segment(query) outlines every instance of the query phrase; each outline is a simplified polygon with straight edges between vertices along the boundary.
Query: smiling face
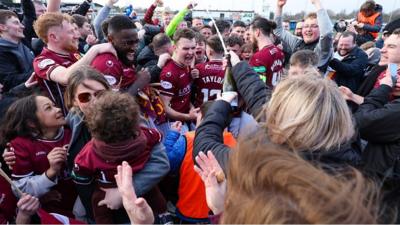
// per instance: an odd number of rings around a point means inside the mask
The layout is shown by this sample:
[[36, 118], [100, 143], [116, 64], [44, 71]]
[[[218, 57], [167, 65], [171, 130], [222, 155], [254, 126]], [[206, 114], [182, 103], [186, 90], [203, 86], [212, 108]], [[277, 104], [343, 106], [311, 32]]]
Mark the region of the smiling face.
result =
[[320, 32], [317, 19], [315, 18], [307, 18], [304, 22], [302, 28], [302, 33], [303, 39], [305, 43], [311, 43], [315, 41], [319, 38], [320, 34]]
[[78, 50], [79, 39], [80, 35], [78, 31], [77, 25], [64, 20], [61, 26], [55, 26], [50, 28], [48, 32], [48, 39], [50, 43], [51, 41], [53, 45], [57, 45], [60, 48], [66, 51], [70, 52], [74, 52]]
[[180, 64], [187, 66], [191, 66], [193, 60], [194, 60], [196, 48], [196, 43], [195, 39], [180, 38], [177, 42], [175, 46], [174, 57], [176, 61]]
[[82, 83], [78, 85], [74, 94], [73, 103], [75, 107], [77, 107], [85, 114], [87, 113], [87, 109], [94, 100], [97, 94], [103, 91], [107, 90], [107, 88], [101, 83], [97, 81], [93, 80], [85, 79]]
[[43, 130], [46, 129], [59, 128], [64, 125], [66, 124], [65, 118], [64, 117], [60, 108], [57, 108], [53, 102], [48, 98], [43, 96], [37, 96], [35, 100], [36, 102], [37, 109], [36, 111], [36, 115]]
[[340, 38], [338, 43], [337, 50], [340, 56], [347, 56], [350, 52], [356, 45], [355, 41], [352, 35], [347, 37], [342, 37]]
[[135, 29], [124, 29], [119, 32], [115, 32], [115, 33], [109, 36], [109, 39], [115, 48], [116, 49], [119, 60], [123, 62], [125, 65], [130, 66], [134, 64], [135, 59], [135, 55], [139, 40], [138, 37], [137, 33]]
[[24, 27], [17, 17], [13, 16], [10, 17], [10, 18], [6, 20], [5, 24], [0, 24], [0, 34], [4, 37], [8, 37], [6, 38], [14, 40], [18, 41], [25, 37], [23, 31], [24, 31]]

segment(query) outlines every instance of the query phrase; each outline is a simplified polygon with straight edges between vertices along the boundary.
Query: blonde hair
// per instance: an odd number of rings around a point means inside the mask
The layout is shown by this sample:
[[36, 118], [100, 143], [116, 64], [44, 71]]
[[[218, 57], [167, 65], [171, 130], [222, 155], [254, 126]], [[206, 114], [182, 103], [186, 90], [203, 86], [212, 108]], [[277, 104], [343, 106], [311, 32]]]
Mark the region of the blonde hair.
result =
[[350, 140], [354, 132], [354, 128], [348, 107], [344, 99], [341, 95], [335, 83], [331, 80], [325, 79], [311, 71], [302, 76], [297, 76], [289, 77], [280, 82], [274, 91], [265, 111], [267, 132], [268, 136], [273, 143], [288, 145], [291, 149], [298, 150], [307, 150], [311, 151], [318, 150], [330, 150], [339, 148], [341, 144], [345, 143]]
[[346, 173], [337, 171], [333, 174], [329, 174], [321, 168], [311, 164], [292, 151], [270, 143], [266, 143], [262, 135], [252, 139], [239, 142], [237, 148], [231, 154], [227, 180], [227, 194], [221, 222], [225, 224], [331, 224], [377, 223], [379, 208], [379, 196], [377, 184], [367, 181], [356, 169], [349, 169]]
[[36, 33], [38, 37], [44, 41], [46, 43], [48, 43], [48, 37], [47, 37], [49, 29], [53, 27], [58, 27], [56, 26], [62, 27], [62, 25], [63, 21], [67, 21], [71, 23], [72, 22], [72, 18], [70, 15], [61, 13], [46, 13], [42, 15], [35, 21], [35, 22], [33, 26]]

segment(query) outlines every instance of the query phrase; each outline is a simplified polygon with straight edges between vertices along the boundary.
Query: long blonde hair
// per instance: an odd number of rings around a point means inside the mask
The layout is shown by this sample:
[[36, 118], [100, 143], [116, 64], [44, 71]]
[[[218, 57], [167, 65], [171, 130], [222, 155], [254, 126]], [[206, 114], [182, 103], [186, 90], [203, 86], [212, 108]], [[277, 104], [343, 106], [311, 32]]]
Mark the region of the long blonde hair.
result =
[[267, 133], [272, 143], [288, 145], [291, 149], [298, 150], [326, 150], [337, 149], [342, 144], [348, 141], [354, 135], [354, 128], [349, 109], [344, 99], [341, 95], [335, 83], [318, 75], [306, 74], [302, 76], [289, 77], [278, 84], [265, 110]]
[[343, 173], [329, 174], [322, 169], [301, 158], [298, 153], [283, 146], [270, 143], [266, 143], [264, 136], [260, 136], [249, 140], [239, 142], [237, 147], [231, 154], [227, 180], [227, 193], [224, 211], [221, 223], [228, 224], [326, 224], [330, 223], [337, 224], [376, 223], [379, 215], [380, 202], [377, 185], [365, 179], [360, 172], [352, 168]]

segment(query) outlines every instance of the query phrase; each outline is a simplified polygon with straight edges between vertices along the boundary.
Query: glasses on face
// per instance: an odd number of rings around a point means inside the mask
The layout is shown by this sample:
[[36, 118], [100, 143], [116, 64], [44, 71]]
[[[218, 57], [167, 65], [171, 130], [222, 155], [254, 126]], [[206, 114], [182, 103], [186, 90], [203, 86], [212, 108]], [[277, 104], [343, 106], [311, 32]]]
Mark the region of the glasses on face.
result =
[[302, 25], [304, 26], [301, 28], [306, 29], [310, 28], [315, 29], [319, 27], [317, 24], [314, 24], [310, 25]]
[[105, 90], [100, 90], [98, 91], [97, 91], [93, 93], [87, 92], [83, 92], [77, 95], [78, 100], [82, 103], [86, 103], [90, 102], [93, 98], [99, 97], [101, 94], [105, 92]]

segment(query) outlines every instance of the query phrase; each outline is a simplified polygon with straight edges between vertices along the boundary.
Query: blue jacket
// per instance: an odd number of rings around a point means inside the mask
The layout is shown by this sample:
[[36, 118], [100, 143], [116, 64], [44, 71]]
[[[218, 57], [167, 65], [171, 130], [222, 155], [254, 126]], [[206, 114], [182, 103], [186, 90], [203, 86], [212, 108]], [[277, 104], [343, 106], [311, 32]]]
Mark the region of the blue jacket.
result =
[[186, 150], [187, 145], [185, 136], [180, 134], [181, 133], [171, 130], [169, 130], [166, 135], [165, 139], [164, 140], [164, 144], [170, 164], [170, 172], [176, 175], [179, 171], [180, 167], [185, 155], [187, 148]]

